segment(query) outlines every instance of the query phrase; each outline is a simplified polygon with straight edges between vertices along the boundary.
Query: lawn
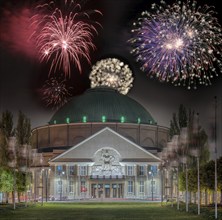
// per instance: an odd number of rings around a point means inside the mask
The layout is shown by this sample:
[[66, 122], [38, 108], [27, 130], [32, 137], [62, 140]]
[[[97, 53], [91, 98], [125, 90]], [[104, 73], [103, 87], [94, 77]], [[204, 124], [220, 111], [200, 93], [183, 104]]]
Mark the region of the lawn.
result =
[[0, 206], [0, 220], [44, 220], [60, 220], [62, 219], [67, 220], [71, 219], [80, 220], [112, 220], [116, 219], [121, 220], [188, 220], [197, 220], [204, 219], [194, 214], [188, 214], [184, 212], [180, 212], [168, 206], [162, 206], [158, 203], [50, 203], [46, 203], [42, 206], [39, 204], [30, 206], [26, 208], [24, 206], [18, 207], [15, 211], [10, 207], [6, 207]]

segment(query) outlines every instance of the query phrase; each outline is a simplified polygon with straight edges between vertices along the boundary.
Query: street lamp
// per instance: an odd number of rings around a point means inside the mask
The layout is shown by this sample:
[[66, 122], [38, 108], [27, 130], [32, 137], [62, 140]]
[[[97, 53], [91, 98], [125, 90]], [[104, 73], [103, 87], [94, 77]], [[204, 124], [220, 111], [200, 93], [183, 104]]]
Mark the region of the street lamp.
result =
[[192, 151], [191, 149], [191, 153], [196, 159], [197, 157], [197, 177], [198, 193], [198, 215], [200, 215], [200, 174], [198, 173], [200, 173], [199, 169], [200, 171], [199, 164], [199, 159], [200, 155], [199, 154], [199, 150], [197, 149], [193, 149]]
[[[177, 210], [179, 210], [179, 162], [175, 160], [173, 162], [172, 160], [171, 167], [174, 169], [172, 170], [176, 170], [177, 188], [176, 195], [177, 193]], [[171, 192], [171, 204], [173, 207], [173, 200], [172, 198], [173, 194], [172, 190], [173, 192], [173, 187], [172, 187]], [[172, 186], [173, 186], [173, 177], [172, 179]]]
[[46, 186], [46, 203], [48, 200], [48, 177], [51, 170], [50, 168], [48, 169], [46, 169], [46, 182], [45, 180], [46, 184], [45, 182]]
[[217, 182], [217, 96], [213, 97], [215, 98], [215, 121], [214, 128], [215, 132], [214, 130], [215, 147], [215, 197], [214, 195], [215, 199], [215, 218], [216, 220], [218, 216], [217, 203], [217, 187], [218, 189]]
[[60, 202], [62, 199], [62, 192], [63, 188], [62, 181], [62, 175], [66, 174], [65, 173], [63, 170], [59, 175], [60, 179], [60, 192], [59, 190], [60, 194]]
[[151, 175], [151, 190], [152, 198], [152, 202], [154, 200], [154, 196], [153, 183], [153, 172], [151, 171], [149, 171], [149, 175]]

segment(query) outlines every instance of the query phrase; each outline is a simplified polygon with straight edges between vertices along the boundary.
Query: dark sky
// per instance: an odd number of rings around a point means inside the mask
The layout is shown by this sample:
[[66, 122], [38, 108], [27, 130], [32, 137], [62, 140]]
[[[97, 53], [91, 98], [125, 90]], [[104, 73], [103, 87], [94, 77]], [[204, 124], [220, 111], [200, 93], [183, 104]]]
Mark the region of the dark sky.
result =
[[[102, 58], [113, 57], [117, 57], [122, 59], [128, 63], [132, 69], [135, 78], [133, 87], [129, 93], [129, 96], [135, 99], [139, 102], [148, 110], [158, 123], [159, 125], [168, 126], [173, 112], [177, 111], [179, 104], [184, 104], [186, 107], [191, 108], [200, 113], [200, 123], [204, 126], [208, 133], [210, 133], [209, 127], [213, 120], [214, 114], [214, 96], [218, 96], [218, 131], [220, 143], [222, 134], [221, 126], [222, 122], [221, 116], [222, 112], [222, 75], [212, 80], [212, 85], [208, 87], [200, 87], [196, 90], [188, 90], [183, 87], [177, 87], [149, 79], [144, 72], [139, 71], [139, 66], [132, 57], [129, 52], [129, 45], [125, 42], [129, 39], [132, 23], [144, 9], [149, 10], [152, 2], [160, 3], [159, 1], [135, 0], [90, 0], [86, 3], [86, 7], [94, 9], [98, 9], [103, 13], [103, 17], [98, 17], [99, 22], [102, 24], [102, 28], [98, 28], [98, 35], [94, 39], [97, 49], [91, 53], [92, 64]], [[0, 112], [7, 109], [13, 112], [16, 119], [17, 110], [22, 110], [31, 120], [33, 128], [37, 126], [45, 125], [50, 119], [54, 111], [44, 107], [36, 94], [36, 90], [47, 77], [48, 74], [47, 65], [29, 57], [17, 50], [11, 49], [10, 43], [0, 42], [0, 65], [1, 70], [0, 91]], [[91, 68], [89, 64], [84, 64], [83, 73], [81, 74], [76, 71], [72, 71], [71, 83], [74, 95], [83, 93], [89, 86], [88, 76]], [[1, 8], [1, 30], [7, 26], [7, 20], [3, 14], [6, 8], [16, 15], [17, 8], [31, 7], [33, 1], [26, 1], [0, 0]], [[205, 3], [216, 6], [215, 9], [219, 11], [219, 0], [208, 1], [197, 1], [202, 5]], [[221, 14], [217, 15], [221, 24]], [[169, 3], [173, 1], [165, 1]]]

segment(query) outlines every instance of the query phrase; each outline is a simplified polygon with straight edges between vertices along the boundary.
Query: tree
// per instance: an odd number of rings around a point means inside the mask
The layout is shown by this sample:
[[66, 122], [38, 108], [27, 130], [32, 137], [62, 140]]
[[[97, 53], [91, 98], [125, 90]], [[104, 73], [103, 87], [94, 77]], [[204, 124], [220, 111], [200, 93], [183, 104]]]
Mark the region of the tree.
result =
[[0, 167], [0, 191], [6, 194], [6, 203], [8, 203], [8, 193], [12, 192], [13, 190], [13, 184], [14, 182], [13, 173], [11, 169], [4, 167]]
[[[17, 151], [17, 170], [18, 170], [16, 178], [18, 197], [19, 201], [21, 192], [25, 192], [27, 185], [27, 181], [26, 181], [28, 177], [27, 173], [28, 159], [29, 159], [28, 156], [27, 150], [28, 152], [28, 147], [30, 143], [31, 132], [31, 128], [30, 119], [29, 119], [20, 111], [19, 110], [18, 120], [16, 130], [16, 137], [18, 146]], [[24, 153], [25, 151], [25, 155]]]
[[195, 118], [196, 115], [194, 111], [190, 110], [186, 110], [185, 106], [181, 104], [178, 109], [178, 113], [173, 113], [172, 118], [170, 122], [170, 135], [171, 139], [174, 135], [180, 135], [181, 130], [186, 127], [187, 129], [187, 144], [181, 144], [179, 147], [177, 154], [180, 154], [177, 156], [182, 156], [186, 155], [188, 157], [188, 161], [192, 166], [196, 165], [196, 159], [195, 157], [191, 155], [190, 150], [193, 149], [198, 149], [199, 151], [200, 160], [200, 164], [205, 163], [209, 160], [210, 152], [209, 154], [208, 143], [208, 137], [205, 131], [199, 124], [199, 115], [198, 118]]
[[1, 126], [3, 130], [4, 134], [7, 139], [11, 136], [13, 136], [14, 132], [13, 125], [13, 117], [12, 113], [7, 110], [6, 111], [2, 113], [1, 124]]
[[7, 142], [3, 131], [0, 127], [0, 167], [7, 167], [8, 163], [8, 161], [9, 155]]
[[18, 120], [16, 130], [16, 135], [17, 141], [19, 145], [29, 144], [30, 143], [31, 129], [30, 119], [29, 119], [20, 111], [19, 110]]

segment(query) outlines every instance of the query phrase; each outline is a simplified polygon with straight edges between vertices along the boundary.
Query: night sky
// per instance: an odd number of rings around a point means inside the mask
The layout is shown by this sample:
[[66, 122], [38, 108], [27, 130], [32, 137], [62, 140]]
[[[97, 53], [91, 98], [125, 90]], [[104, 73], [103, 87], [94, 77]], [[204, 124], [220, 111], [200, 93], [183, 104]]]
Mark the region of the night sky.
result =
[[[159, 1], [135, 0], [88, 0], [85, 5], [86, 8], [97, 9], [101, 11], [104, 16], [98, 16], [98, 20], [101, 24], [103, 28], [97, 28], [99, 34], [93, 38], [97, 49], [91, 52], [91, 59], [92, 65], [102, 58], [115, 57], [119, 58], [130, 65], [134, 75], [134, 85], [128, 95], [142, 104], [152, 115], [159, 125], [168, 126], [173, 112], [176, 112], [180, 104], [184, 104], [187, 108], [191, 108], [200, 114], [200, 122], [210, 135], [210, 128], [214, 118], [214, 96], [218, 97], [218, 139], [220, 145], [222, 133], [221, 127], [222, 121], [221, 117], [222, 111], [222, 74], [212, 80], [212, 85], [207, 87], [203, 86], [199, 86], [197, 90], [188, 90], [184, 87], [175, 87], [171, 84], [161, 83], [157, 80], [148, 78], [145, 73], [141, 72], [138, 65], [131, 54], [129, 45], [126, 43], [130, 36], [130, 32], [133, 22], [141, 12], [145, 9], [149, 10], [153, 2], [159, 3]], [[47, 109], [42, 103], [39, 98], [36, 91], [41, 86], [43, 81], [48, 78], [48, 67], [46, 63], [41, 63], [36, 59], [15, 48], [10, 42], [3, 41], [1, 36], [0, 49], [0, 72], [1, 76], [0, 85], [0, 112], [4, 111], [7, 109], [14, 113], [15, 120], [18, 110], [22, 110], [31, 120], [32, 128], [47, 124], [54, 112], [54, 110]], [[72, 75], [69, 81], [72, 88], [72, 94], [77, 95], [82, 93], [91, 86], [88, 78], [91, 68], [89, 64], [83, 61], [83, 71], [81, 74], [73, 68]], [[1, 10], [1, 18], [0, 35], [7, 25], [8, 19], [5, 13], [6, 9], [10, 11], [14, 17], [18, 16], [18, 9], [25, 8], [32, 8], [35, 1], [21, 1], [0, 0]], [[220, 10], [219, 4], [219, 0], [203, 1], [202, 0], [198, 3], [202, 5], [205, 3], [216, 6], [214, 10]], [[219, 13], [218, 18], [221, 24], [222, 19]], [[167, 3], [173, 2], [166, 0]], [[19, 42], [19, 36], [13, 36], [18, 38]]]

